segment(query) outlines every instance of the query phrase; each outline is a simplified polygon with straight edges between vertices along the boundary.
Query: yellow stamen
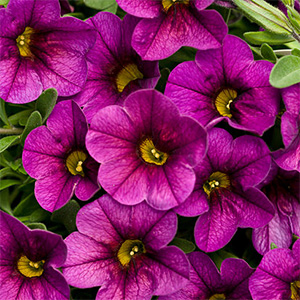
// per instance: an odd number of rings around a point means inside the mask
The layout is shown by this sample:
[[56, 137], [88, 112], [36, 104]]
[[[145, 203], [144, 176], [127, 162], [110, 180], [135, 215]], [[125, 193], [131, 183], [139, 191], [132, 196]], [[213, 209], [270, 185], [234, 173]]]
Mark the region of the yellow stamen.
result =
[[30, 46], [32, 42], [32, 35], [37, 31], [30, 27], [26, 27], [24, 32], [19, 36], [18, 36], [16, 40], [20, 55], [23, 57], [32, 57], [33, 55], [30, 49]]
[[223, 89], [218, 95], [215, 101], [215, 106], [220, 115], [225, 116], [231, 118], [232, 116], [231, 112], [230, 111], [230, 106], [231, 104], [237, 96], [237, 92], [234, 90], [230, 88], [225, 88], [227, 89]]
[[183, 4], [187, 5], [189, 4], [189, 0], [162, 0], [162, 5], [165, 12], [167, 12], [173, 5], [177, 3], [178, 4]]
[[83, 164], [87, 157], [86, 153], [85, 153], [81, 151], [74, 151], [70, 153], [66, 160], [66, 166], [69, 172], [73, 175], [79, 175], [83, 177], [85, 176], [83, 169]]
[[43, 265], [44, 267], [45, 260], [34, 262], [30, 260], [24, 255], [22, 255], [19, 259], [17, 263], [17, 268], [20, 273], [26, 277], [30, 278], [34, 277], [38, 277], [42, 275], [44, 271]]
[[209, 197], [210, 195], [210, 193], [215, 189], [222, 188], [226, 188], [227, 190], [230, 186], [230, 179], [228, 175], [224, 173], [220, 172], [217, 171], [217, 172], [212, 173], [207, 181], [204, 183], [203, 188], [205, 192]]
[[116, 77], [116, 84], [118, 92], [121, 93], [130, 82], [139, 79], [143, 79], [143, 75], [139, 70], [136, 64], [131, 63], [126, 65], [118, 72], [118, 73]]
[[300, 300], [300, 281], [295, 281], [290, 284], [291, 292], [291, 298], [289, 299], [294, 300]]
[[212, 295], [209, 299], [210, 300], [222, 300], [226, 299], [225, 295], [223, 294], [216, 294]]
[[160, 151], [155, 147], [153, 142], [151, 138], [146, 138], [140, 143], [139, 148], [139, 153], [141, 158], [146, 162], [151, 164], [160, 165], [164, 165], [167, 160], [169, 156], [167, 153]]
[[146, 251], [143, 244], [140, 240], [125, 240], [119, 249], [117, 255], [118, 259], [120, 262], [122, 266], [126, 266], [130, 263], [131, 259], [135, 257], [136, 255], [140, 255], [146, 253]]

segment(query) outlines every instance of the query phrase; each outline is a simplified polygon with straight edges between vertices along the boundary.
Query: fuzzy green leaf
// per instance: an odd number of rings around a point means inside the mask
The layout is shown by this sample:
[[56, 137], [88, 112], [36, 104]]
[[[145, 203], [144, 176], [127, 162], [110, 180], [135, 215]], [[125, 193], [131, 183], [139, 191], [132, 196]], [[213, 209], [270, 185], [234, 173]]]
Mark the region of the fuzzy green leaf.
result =
[[261, 53], [263, 57], [264, 58], [269, 61], [273, 63], [276, 63], [277, 59], [277, 57], [272, 48], [268, 44], [264, 43], [261, 47]]
[[47, 118], [48, 118], [54, 107], [56, 103], [57, 97], [57, 92], [55, 89], [51, 88], [43, 92], [37, 100], [36, 103], [36, 110], [41, 114], [42, 118], [42, 123], [44, 123]]
[[118, 5], [117, 4], [115, 0], [83, 0], [84, 4], [89, 7], [97, 10], [106, 11], [114, 13], [116, 13]]
[[195, 250], [196, 247], [195, 246], [192, 242], [185, 239], [180, 238], [176, 237], [171, 241], [170, 245], [174, 245], [181, 249], [182, 250], [186, 253], [189, 253]]
[[5, 180], [1, 180], [0, 183], [0, 191], [1, 191], [11, 186], [21, 184], [21, 181], [12, 179], [3, 179]]
[[12, 135], [14, 136], [10, 136], [4, 137], [0, 140], [0, 153], [1, 153], [14, 144], [15, 142], [20, 140], [20, 136]]
[[41, 114], [37, 111], [34, 111], [30, 116], [28, 119], [27, 123], [21, 136], [21, 142], [23, 145], [27, 136], [30, 132], [32, 130], [37, 127], [41, 126], [42, 124], [42, 118]]
[[280, 45], [284, 43], [288, 43], [294, 41], [294, 39], [289, 35], [277, 34], [265, 31], [261, 31], [257, 32], [248, 32], [244, 33], [244, 37], [251, 43], [257, 45], [264, 44], [262, 43], [267, 43], [271, 45]]

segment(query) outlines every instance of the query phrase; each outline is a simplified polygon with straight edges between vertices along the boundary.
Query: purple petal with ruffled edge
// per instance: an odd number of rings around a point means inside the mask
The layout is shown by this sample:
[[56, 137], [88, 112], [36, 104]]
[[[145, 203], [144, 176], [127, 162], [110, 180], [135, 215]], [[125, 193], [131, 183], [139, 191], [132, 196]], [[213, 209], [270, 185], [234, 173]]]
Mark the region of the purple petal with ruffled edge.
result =
[[300, 279], [299, 248], [300, 240], [297, 240], [293, 247], [293, 251], [287, 249], [279, 248], [271, 250], [265, 254], [256, 270], [250, 279], [249, 284], [249, 289], [254, 300], [275, 299], [288, 299], [291, 295], [290, 283], [291, 283]]
[[[191, 167], [197, 164], [202, 158], [206, 150], [206, 134], [203, 128], [190, 117], [181, 117], [176, 107], [166, 97], [154, 90], [144, 90], [135, 92], [128, 97], [123, 108], [115, 106], [107, 107], [99, 111], [93, 120], [88, 134], [86, 143], [89, 153], [101, 164], [98, 177], [99, 181], [106, 191], [112, 195], [115, 199], [124, 204], [137, 204], [146, 198], [149, 204], [155, 208], [165, 210], [181, 204], [193, 190], [195, 179], [194, 173]], [[136, 152], [140, 142], [145, 137], [151, 137], [155, 145], [170, 155], [165, 164], [160, 167], [153, 164], [145, 164]], [[176, 129], [173, 124], [177, 124]]]
[[[264, 131], [273, 126], [276, 116], [279, 111], [280, 95], [278, 90], [270, 86], [269, 81], [269, 74], [272, 67], [271, 63], [264, 61], [253, 62], [253, 56], [249, 47], [245, 42], [236, 37], [228, 35], [224, 40], [223, 47], [219, 49], [215, 49], [197, 52], [195, 62], [185, 62], [177, 66], [170, 74], [166, 88], [165, 94], [171, 98], [179, 108], [181, 112], [190, 115], [200, 122], [202, 125], [211, 127], [225, 118], [231, 126], [239, 129], [246, 130], [262, 135]], [[238, 94], [230, 106], [231, 118], [222, 116], [215, 107], [214, 103], [220, 91], [227, 88], [234, 89]], [[186, 76], [188, 69], [188, 74], [192, 72], [191, 76]]]
[[158, 60], [166, 58], [178, 50], [183, 46], [188, 46], [203, 50], [213, 48], [217, 48], [221, 46], [222, 41], [227, 33], [227, 28], [222, 17], [215, 11], [199, 11], [193, 7], [187, 7], [181, 4], [176, 10], [172, 6], [166, 14], [162, 14], [156, 18], [150, 19], [142, 19], [137, 25], [133, 34], [132, 41], [132, 46], [143, 59], [150, 60]]

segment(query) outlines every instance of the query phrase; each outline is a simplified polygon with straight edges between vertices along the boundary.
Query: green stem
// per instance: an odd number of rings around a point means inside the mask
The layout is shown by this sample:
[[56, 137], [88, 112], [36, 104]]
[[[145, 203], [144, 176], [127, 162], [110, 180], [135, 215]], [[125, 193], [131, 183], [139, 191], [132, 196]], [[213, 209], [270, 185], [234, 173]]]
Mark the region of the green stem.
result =
[[0, 128], [0, 135], [18, 135], [23, 133], [23, 129], [21, 128], [11, 127], [13, 128]]
[[230, 17], [231, 13], [231, 9], [229, 9], [226, 17], [226, 24], [228, 24]]

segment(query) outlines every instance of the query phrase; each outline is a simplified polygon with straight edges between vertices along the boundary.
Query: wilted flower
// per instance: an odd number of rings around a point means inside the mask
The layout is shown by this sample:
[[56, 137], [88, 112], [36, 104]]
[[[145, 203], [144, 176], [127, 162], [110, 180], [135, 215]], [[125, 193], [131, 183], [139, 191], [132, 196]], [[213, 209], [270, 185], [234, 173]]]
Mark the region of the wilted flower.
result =
[[61, 237], [59, 235], [43, 230], [30, 230], [18, 220], [0, 210], [0, 237], [1, 241], [0, 254], [0, 276], [1, 282], [0, 295], [0, 299], [11, 300], [19, 299], [22, 300], [53, 299], [68, 300], [70, 292], [69, 287], [63, 276], [56, 268], [61, 267], [66, 258], [67, 248]]
[[97, 174], [99, 166], [90, 156], [85, 147], [85, 138], [88, 128], [87, 122], [83, 113], [75, 102], [69, 100], [58, 103], [53, 110], [47, 121], [47, 126], [42, 126], [37, 128], [30, 132], [25, 141], [24, 149], [22, 158], [24, 167], [28, 174], [37, 180], [35, 184], [35, 195], [37, 200], [42, 207], [51, 212], [60, 208], [70, 200], [75, 190], [75, 195], [81, 200], [88, 200], [99, 188], [97, 181]]
[[126, 300], [132, 300], [151, 299], [151, 295], [162, 295], [175, 292], [187, 283], [189, 276], [189, 265], [185, 254], [175, 246], [165, 246], [174, 238], [177, 228], [177, 218], [175, 212], [161, 212], [153, 209], [144, 202], [134, 206], [125, 206], [118, 203], [107, 194], [93, 202], [84, 206], [77, 215], [77, 227], [80, 232], [74, 232], [66, 238], [68, 253], [67, 259], [63, 267], [63, 273], [69, 284], [80, 288], [101, 287], [95, 299]]

